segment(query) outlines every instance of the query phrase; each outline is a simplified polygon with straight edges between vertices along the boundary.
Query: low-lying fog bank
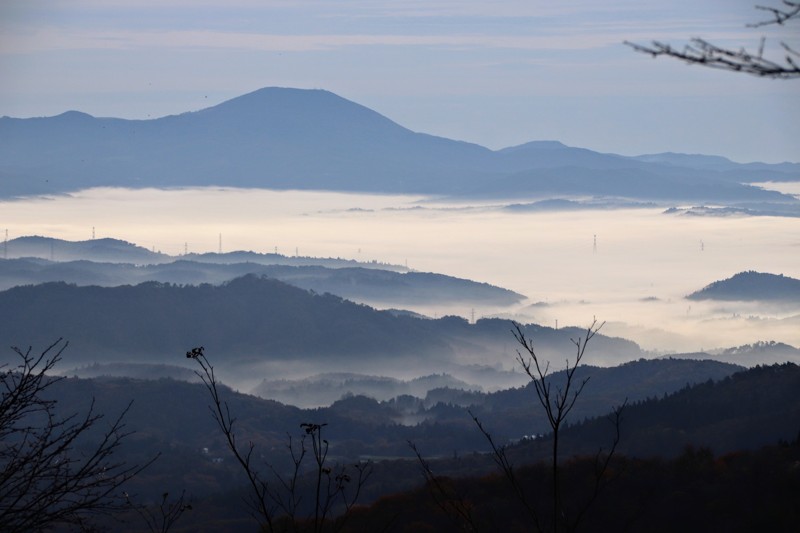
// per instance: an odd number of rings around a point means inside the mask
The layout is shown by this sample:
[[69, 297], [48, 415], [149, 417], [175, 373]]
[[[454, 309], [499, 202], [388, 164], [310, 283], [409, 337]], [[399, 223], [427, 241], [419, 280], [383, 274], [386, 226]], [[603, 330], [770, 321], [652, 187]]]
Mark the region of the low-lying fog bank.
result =
[[39, 234], [74, 240], [111, 236], [173, 254], [237, 249], [385, 262], [407, 266], [418, 271], [442, 273], [497, 285], [525, 294], [530, 300], [519, 308], [441, 307], [435, 302], [412, 309], [432, 317], [454, 314], [470, 319], [485, 316], [506, 316], [551, 326], [588, 325], [594, 318], [607, 321], [605, 333], [633, 339], [644, 349], [659, 352], [693, 351], [774, 340], [800, 347], [800, 307], [777, 308], [759, 304], [690, 302], [683, 297], [707, 284], [748, 269], [800, 277], [798, 219], [785, 217], [714, 217], [666, 215], [662, 207], [568, 211], [508, 211], [498, 205], [462, 206], [427, 201], [422, 208], [419, 197], [288, 191], [214, 189], [156, 190], [93, 189], [65, 196], [7, 201], [0, 204], [10, 237]]

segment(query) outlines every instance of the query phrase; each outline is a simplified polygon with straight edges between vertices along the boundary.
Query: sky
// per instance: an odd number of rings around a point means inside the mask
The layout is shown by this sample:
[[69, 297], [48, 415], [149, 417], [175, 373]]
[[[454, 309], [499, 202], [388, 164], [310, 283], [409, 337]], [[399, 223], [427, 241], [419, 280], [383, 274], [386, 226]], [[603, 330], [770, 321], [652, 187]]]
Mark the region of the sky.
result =
[[99, 116], [145, 119], [198, 110], [266, 86], [326, 89], [368, 107], [412, 130], [477, 143], [496, 150], [534, 140], [557, 140], [573, 146], [628, 155], [671, 151], [720, 155], [739, 161], [800, 161], [800, 81], [773, 80], [685, 65], [669, 58], [652, 58], [632, 51], [623, 41], [646, 43], [655, 38], [678, 46], [697, 35], [729, 48], [757, 49], [762, 35], [767, 36], [765, 54], [778, 56], [781, 39], [800, 48], [800, 24], [751, 28], [746, 25], [766, 18], [753, 4], [779, 5], [776, 0], [670, 0], [477, 0], [1, 0], [0, 5], [0, 116], [27, 117], [56, 115], [73, 109]]

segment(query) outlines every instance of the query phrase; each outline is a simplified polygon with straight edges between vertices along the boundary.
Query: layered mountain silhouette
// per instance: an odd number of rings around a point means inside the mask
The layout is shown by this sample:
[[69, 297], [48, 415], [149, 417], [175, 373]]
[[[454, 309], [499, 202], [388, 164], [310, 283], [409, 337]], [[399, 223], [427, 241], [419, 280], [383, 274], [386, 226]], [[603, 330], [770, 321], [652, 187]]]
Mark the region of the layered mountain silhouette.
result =
[[97, 186], [149, 187], [221, 186], [517, 197], [521, 195], [589, 195], [663, 200], [792, 202], [794, 198], [744, 184], [753, 181], [800, 180], [800, 164], [739, 165], [724, 159], [664, 154], [634, 158], [569, 147], [555, 141], [535, 142], [496, 151], [474, 144], [414, 132], [369, 109], [326, 91], [267, 87], [203, 110], [150, 120], [99, 119], [73, 110], [54, 117], [19, 119], [3, 117], [0, 122], [0, 197], [71, 191]]
[[75, 261], [82, 260], [109, 263], [123, 263], [152, 264], [174, 260], [168, 255], [153, 251], [123, 240], [111, 238], [102, 238], [83, 241], [72, 241], [42, 236], [25, 236], [12, 239], [3, 243], [4, 258], [8, 259], [25, 258], [37, 258], [55, 261]]
[[[248, 275], [218, 286], [206, 284], [194, 286], [153, 282], [115, 287], [81, 287], [60, 282], [16, 287], [0, 293], [0, 344], [8, 346], [47, 346], [60, 336], [70, 341], [75, 360], [83, 363], [117, 361], [162, 362], [198, 344], [223, 355], [231, 365], [273, 361], [305, 360], [319, 362], [319, 372], [351, 361], [363, 366], [370, 362], [395, 362], [401, 365], [423, 362], [432, 372], [458, 354], [495, 354], [498, 347], [513, 341], [508, 320], [479, 320], [475, 325], [455, 316], [433, 320], [381, 311], [328, 294], [315, 294], [270, 278]], [[586, 333], [576, 328], [555, 329], [532, 325], [526, 331], [536, 336], [541, 353], [561, 359], [564, 352], [571, 352], [570, 340]], [[640, 348], [633, 342], [599, 335], [593, 342], [592, 356], [614, 356], [618, 361], [641, 356]]]
[[0, 259], [0, 291], [16, 286], [61, 281], [74, 284], [107, 286], [134, 285], [148, 281], [181, 284], [223, 283], [248, 274], [255, 274], [280, 280], [292, 285], [319, 293], [331, 293], [357, 302], [383, 306], [401, 306], [436, 302], [440, 305], [479, 305], [508, 306], [524, 300], [524, 295], [497, 286], [435, 273], [411, 271], [405, 267], [372, 261], [366, 262], [337, 258], [321, 258], [240, 251], [225, 253], [189, 254], [177, 257], [149, 250], [122, 240], [108, 238], [85, 241], [68, 241], [46, 237], [34, 236], [14, 239], [4, 244], [4, 253], [9, 259]]
[[362, 303], [377, 305], [423, 305], [434, 301], [439, 305], [477, 305], [508, 306], [521, 302], [526, 296], [506, 289], [488, 284], [440, 274], [421, 272], [397, 272], [389, 270], [361, 267], [330, 267], [315, 265], [300, 266], [277, 264], [261, 264], [257, 262], [227, 263], [208, 263], [201, 260], [177, 260], [169, 263], [141, 265], [84, 261], [57, 262], [41, 259], [0, 259], [0, 291], [16, 286], [62, 281], [79, 285], [119, 286], [137, 284], [148, 281], [181, 284], [223, 283], [247, 274], [255, 274], [277, 279], [289, 284], [321, 294], [329, 293]]

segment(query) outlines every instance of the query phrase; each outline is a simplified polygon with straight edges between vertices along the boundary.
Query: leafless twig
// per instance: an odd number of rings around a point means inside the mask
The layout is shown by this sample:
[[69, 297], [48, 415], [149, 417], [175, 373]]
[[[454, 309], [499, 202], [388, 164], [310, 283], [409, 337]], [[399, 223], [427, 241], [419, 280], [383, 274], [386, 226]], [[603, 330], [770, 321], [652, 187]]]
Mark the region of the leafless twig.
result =
[[56, 412], [57, 400], [48, 399], [48, 390], [62, 379], [49, 375], [69, 344], [60, 339], [36, 356], [29, 347], [26, 351], [12, 347], [20, 362], [17, 367], [0, 372], [0, 517], [0, 530], [7, 532], [40, 530], [61, 523], [86, 526], [86, 519], [92, 514], [113, 512], [122, 509], [124, 504], [117, 492], [118, 488], [153, 462], [155, 458], [142, 465], [129, 465], [115, 456], [123, 441], [132, 432], [126, 430], [124, 419], [131, 405], [124, 409], [99, 436], [92, 435], [104, 419], [103, 415], [95, 412], [94, 399], [84, 415], [76, 413], [62, 418]]
[[[726, 71], [741, 72], [762, 77], [778, 79], [791, 79], [800, 78], [800, 53], [785, 42], [779, 43], [785, 54], [782, 59], [769, 59], [764, 57], [765, 37], [761, 38], [758, 50], [755, 54], [743, 47], [737, 50], [718, 46], [704, 39], [698, 37], [690, 39], [689, 43], [679, 48], [674, 48], [670, 44], [659, 41], [653, 41], [647, 46], [627, 41], [624, 43], [636, 51], [656, 57], [661, 56], [671, 57], [688, 63]], [[800, 1], [784, 0], [785, 9], [757, 5], [755, 8], [770, 13], [773, 18], [746, 25], [753, 28], [775, 24], [779, 25], [800, 20]]]

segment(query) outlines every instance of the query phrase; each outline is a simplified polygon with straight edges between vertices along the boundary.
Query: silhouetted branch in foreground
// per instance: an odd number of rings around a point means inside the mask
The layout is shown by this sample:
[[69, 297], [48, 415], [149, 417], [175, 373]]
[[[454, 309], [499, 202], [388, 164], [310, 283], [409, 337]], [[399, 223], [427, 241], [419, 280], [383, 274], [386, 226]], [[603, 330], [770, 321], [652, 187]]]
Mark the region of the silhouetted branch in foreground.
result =
[[124, 508], [124, 501], [117, 489], [153, 462], [155, 458], [143, 465], [129, 465], [114, 456], [129, 433], [123, 421], [131, 404], [103, 430], [97, 432], [104, 416], [94, 412], [94, 399], [85, 414], [76, 413], [63, 417], [57, 413], [57, 402], [49, 393], [52, 386], [64, 378], [49, 375], [69, 344], [59, 339], [38, 355], [33, 354], [31, 349], [12, 348], [20, 364], [0, 372], [0, 532], [25, 532], [41, 530], [59, 524], [70, 524], [88, 528], [87, 520], [93, 514], [114, 512]]
[[124, 493], [127, 503], [141, 518], [145, 523], [151, 533], [168, 533], [172, 527], [181, 517], [185, 512], [192, 509], [192, 505], [185, 499], [185, 491], [183, 491], [178, 499], [173, 500], [169, 500], [169, 493], [165, 492], [157, 506], [152, 506], [138, 505], [132, 502], [130, 495]]
[[456, 485], [445, 479], [435, 475], [428, 461], [424, 459], [421, 453], [413, 442], [409, 441], [408, 445], [414, 453], [420, 465], [432, 498], [437, 507], [447, 516], [451, 519], [456, 527], [462, 530], [474, 533], [479, 531], [472, 513], [473, 506], [468, 500], [458, 493]]
[[[549, 372], [549, 363], [542, 360], [535, 350], [533, 341], [526, 336], [521, 326], [515, 323], [512, 332], [522, 349], [517, 351], [517, 360], [533, 384], [537, 400], [544, 413], [551, 430], [551, 465], [552, 531], [556, 532], [563, 527], [570, 532], [575, 530], [586, 512], [600, 492], [606, 479], [609, 465], [619, 443], [621, 418], [625, 403], [614, 409], [612, 417], [615, 434], [610, 450], [605, 454], [601, 449], [595, 456], [594, 481], [588, 501], [572, 518], [568, 513], [563, 498], [560, 475], [559, 454], [561, 432], [568, 416], [573, 409], [589, 378], [577, 379], [576, 372], [583, 359], [589, 342], [603, 326], [595, 321], [587, 328], [585, 336], [571, 340], [576, 349], [574, 361], [566, 360], [562, 385], [555, 384]], [[509, 482], [516, 497], [524, 507], [530, 518], [534, 529], [541, 532], [546, 529], [542, 517], [538, 515], [536, 502], [527, 496], [507, 454], [506, 445], [498, 445], [478, 418], [471, 414], [475, 423], [490, 445], [492, 457]]]
[[[244, 450], [239, 446], [234, 426], [236, 420], [231, 414], [228, 404], [221, 397], [214, 369], [205, 356], [203, 347], [196, 347], [187, 352], [185, 357], [193, 359], [200, 365], [201, 371], [196, 371], [211, 395], [212, 403], [209, 407], [213, 418], [226, 439], [227, 446], [246, 475], [250, 489], [249, 503], [255, 516], [266, 530], [271, 532], [287, 530], [298, 531], [312, 530], [316, 533], [326, 530], [338, 531], [344, 526], [351, 510], [360, 497], [362, 488], [372, 474], [372, 467], [370, 462], [354, 464], [350, 470], [341, 465], [329, 465], [328, 459], [329, 441], [323, 438], [322, 431], [327, 424], [305, 423], [300, 424], [303, 433], [297, 442], [289, 436], [287, 446], [292, 463], [290, 475], [282, 474], [270, 464], [263, 463], [273, 479], [266, 479], [253, 460], [255, 445], [251, 441]], [[313, 463], [313, 508], [309, 516], [299, 517], [302, 497], [301, 482], [304, 464], [310, 453]], [[333, 513], [338, 510], [339, 514], [334, 518]]]
[[[761, 38], [758, 50], [754, 52], [749, 51], [743, 47], [738, 50], [719, 46], [699, 37], [690, 39], [689, 43], [677, 48], [660, 41], [652, 41], [648, 46], [626, 41], [624, 43], [636, 51], [651, 55], [652, 57], [665, 56], [681, 60], [687, 63], [723, 70], [746, 73], [762, 77], [781, 79], [789, 79], [800, 78], [800, 53], [785, 42], [779, 42], [785, 56], [780, 59], [770, 59], [764, 56], [765, 37]], [[784, 9], [766, 6], [756, 6], [757, 9], [770, 13], [772, 18], [748, 25], [748, 27], [760, 27], [770, 25], [782, 25], [800, 20], [800, 1], [783, 0]]]

